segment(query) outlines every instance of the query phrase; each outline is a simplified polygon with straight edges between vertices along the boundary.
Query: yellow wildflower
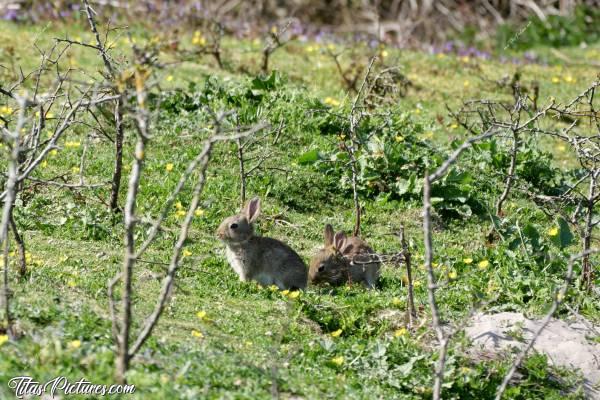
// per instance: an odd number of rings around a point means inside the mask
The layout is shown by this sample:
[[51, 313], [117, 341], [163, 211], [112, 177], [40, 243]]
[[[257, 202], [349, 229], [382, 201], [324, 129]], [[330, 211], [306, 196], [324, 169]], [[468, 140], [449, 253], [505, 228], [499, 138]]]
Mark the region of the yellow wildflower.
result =
[[341, 366], [344, 362], [344, 358], [343, 356], [339, 356], [331, 359], [331, 362], [336, 365], [339, 366]]
[[339, 106], [340, 104], [341, 103], [337, 100], [329, 96], [325, 98], [323, 102], [326, 104], [333, 106]]
[[196, 338], [200, 338], [200, 339], [204, 337], [204, 336], [201, 331], [196, 330], [192, 330], [191, 335], [192, 333], [192, 336]]
[[183, 209], [183, 206], [181, 202], [179, 200], [175, 205], [176, 209], [179, 210]]
[[486, 269], [489, 265], [489, 261], [485, 259], [478, 263], [478, 267], [481, 271], [482, 270]]
[[40, 167], [42, 168], [46, 168], [48, 164], [48, 163], [45, 159], [44, 161], [40, 163]]
[[311, 53], [315, 50], [314, 47], [309, 45], [309, 46], [306, 47], [306, 51], [307, 53]]
[[568, 75], [563, 78], [566, 83], [572, 83], [574, 82], [574, 78], [570, 75]]
[[339, 337], [342, 333], [343, 332], [342, 329], [337, 329], [337, 330], [330, 333], [330, 336], [335, 337]]
[[192, 252], [186, 249], [184, 249], [182, 253], [183, 257], [188, 257], [192, 255]]
[[388, 57], [389, 54], [387, 50], [383, 50], [382, 52], [381, 50], [381, 57], [384, 58]]
[[174, 164], [172, 163], [167, 163], [165, 167], [165, 168], [167, 172], [171, 172], [173, 170], [174, 166]]
[[401, 305], [402, 303], [402, 302], [399, 298], [395, 297], [392, 300], [392, 305], [397, 306]]
[[176, 216], [180, 217], [184, 217], [186, 215], [186, 211], [184, 210], [180, 210], [176, 211]]
[[468, 87], [470, 84], [471, 83], [467, 80], [466, 79], [463, 83], [464, 88], [465, 87]]
[[555, 76], [554, 77], [553, 76], [551, 80], [552, 82], [553, 83], [558, 83], [560, 82], [560, 78]]
[[0, 335], [0, 346], [1, 346], [9, 340], [8, 335]]
[[77, 174], [75, 173], [79, 173], [80, 169], [79, 167], [75, 166], [74, 165], [71, 169], [72, 173]]
[[396, 330], [395, 329], [394, 335], [395, 337], [399, 337], [404, 336], [408, 334], [408, 330], [405, 328], [401, 328]]
[[207, 315], [206, 311], [198, 311], [196, 314], [197, 317], [201, 320], [205, 319]]
[[468, 56], [465, 56], [461, 58], [461, 61], [464, 63], [468, 63], [470, 60]]
[[455, 271], [451, 271], [448, 275], [449, 278], [452, 279], [456, 279], [457, 277], [457, 272]]
[[395, 137], [395, 141], [398, 142], [402, 142], [404, 141], [404, 137], [400, 135], [398, 135]]
[[200, 31], [196, 31], [192, 39], [192, 44], [195, 45], [203, 46], [206, 44], [206, 40], [203, 36]]
[[295, 299], [299, 297], [300, 292], [298, 291], [293, 291], [289, 293], [288, 297], [292, 299]]
[[68, 348], [73, 350], [78, 348], [81, 347], [81, 341], [79, 340], [73, 340], [68, 343]]
[[67, 282], [67, 286], [72, 287], [70, 288], [75, 288], [77, 286], [75, 281], [74, 280], [70, 280]]
[[454, 123], [449, 127], [452, 129], [456, 129], [460, 126], [458, 124]]
[[54, 149], [50, 151], [49, 154], [54, 157], [55, 156], [58, 154], [58, 150]]
[[1, 107], [0, 108], [0, 116], [7, 116], [11, 114], [12, 114], [13, 110], [11, 107], [7, 106], [3, 106]]
[[194, 213], [194, 214], [196, 217], [200, 217], [204, 215], [205, 211], [201, 209], [196, 209]]
[[271, 285], [267, 288], [272, 291], [277, 291], [279, 289], [276, 285], [272, 284], [274, 285]]
[[172, 75], [168, 75], [166, 78], [166, 81], [169, 82], [173, 81], [174, 77]]
[[81, 143], [77, 141], [68, 141], [65, 143], [65, 147], [68, 148], [76, 148], [80, 147]]
[[559, 232], [558, 228], [556, 227], [551, 228], [548, 232], [548, 235], [552, 237], [557, 236]]
[[467, 265], [472, 263], [473, 261], [473, 259], [471, 258], [465, 258], [464, 260], [463, 258], [463, 263], [467, 264]]
[[282, 295], [287, 296], [290, 292], [290, 291], [286, 289], [285, 291], [284, 289], [281, 293]]

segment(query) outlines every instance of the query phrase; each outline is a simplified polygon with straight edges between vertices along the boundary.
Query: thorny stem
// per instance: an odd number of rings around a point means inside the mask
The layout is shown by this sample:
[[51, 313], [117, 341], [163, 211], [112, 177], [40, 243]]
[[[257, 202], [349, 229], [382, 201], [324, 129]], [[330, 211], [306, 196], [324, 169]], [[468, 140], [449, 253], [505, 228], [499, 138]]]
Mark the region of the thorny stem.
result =
[[520, 145], [519, 132], [515, 130], [512, 131], [513, 139], [510, 157], [511, 157], [503, 192], [499, 198], [496, 205], [496, 215], [500, 217], [502, 213], [502, 208], [503, 204], [507, 199], [513, 184], [515, 176], [515, 173], [519, 148]]
[[587, 290], [590, 290], [592, 286], [594, 276], [592, 266], [590, 262], [590, 256], [589, 252], [591, 245], [593, 226], [593, 221], [595, 201], [594, 201], [597, 182], [599, 171], [593, 171], [590, 175], [589, 189], [588, 194], [586, 212], [586, 222], [584, 234], [583, 253], [584, 253], [582, 271], [582, 283]]
[[12, 231], [17, 247], [19, 263], [19, 276], [24, 277], [27, 271], [26, 262], [26, 255], [25, 244], [23, 239], [19, 233], [18, 228], [14, 219], [14, 209], [12, 209], [10, 217], [10, 227]]
[[[113, 176], [111, 182], [111, 189], [109, 206], [113, 212], [119, 211], [118, 200], [121, 182], [122, 170], [123, 146], [124, 137], [123, 114], [123, 106], [124, 100], [121, 95], [115, 99], [114, 119], [116, 135], [115, 140], [115, 156], [113, 172]], [[83, 0], [88, 21], [91, 29], [95, 37], [96, 43], [96, 47], [102, 58], [104, 65], [109, 77], [114, 81], [116, 80], [116, 73], [105, 48], [102, 42], [93, 16], [93, 12], [87, 0]]]
[[424, 180], [423, 197], [424, 208], [423, 227], [424, 231], [425, 259], [425, 266], [427, 274], [428, 288], [428, 299], [432, 315], [432, 323], [439, 343], [438, 358], [435, 367], [435, 371], [433, 391], [433, 399], [437, 400], [441, 399], [441, 395], [446, 354], [449, 341], [441, 327], [439, 310], [436, 302], [435, 293], [437, 287], [435, 280], [432, 264], [432, 259], [431, 214], [430, 177], [426, 171]]
[[124, 213], [125, 237], [124, 235], [125, 247], [125, 253], [122, 273], [123, 287], [123, 294], [122, 301], [120, 342], [117, 343], [118, 349], [116, 371], [116, 379], [118, 383], [125, 383], [125, 375], [129, 367], [130, 358], [129, 347], [129, 341], [131, 322], [131, 307], [132, 273], [136, 260], [135, 241], [134, 237], [136, 221], [135, 210], [135, 204], [139, 188], [141, 173], [144, 163], [144, 153], [147, 139], [142, 135], [138, 135], [138, 139], [135, 152], [135, 159], [130, 177]]
[[123, 99], [119, 97], [116, 100], [114, 115], [114, 120], [116, 129], [115, 146], [115, 156], [113, 174], [111, 185], [110, 206], [111, 210], [116, 211], [119, 209], [118, 202], [122, 172], [123, 148], [124, 135], [123, 118]]
[[242, 209], [246, 201], [246, 178], [244, 158], [244, 153], [241, 138], [236, 140], [238, 151], [238, 155], [240, 179], [240, 204], [241, 202], [240, 209]]
[[19, 115], [15, 129], [11, 132], [6, 128], [2, 128], [2, 135], [10, 149], [8, 164], [8, 170], [2, 214], [0, 221], [0, 244], [3, 249], [3, 276], [2, 299], [4, 307], [4, 323], [7, 333], [12, 336], [10, 305], [9, 279], [8, 275], [9, 265], [8, 250], [9, 252], [9, 227], [17, 189], [19, 175], [18, 166], [20, 150], [20, 143], [19, 134], [25, 122], [25, 111], [26, 99], [19, 97]]
[[406, 266], [407, 276], [407, 308], [408, 324], [411, 328], [414, 324], [414, 320], [417, 316], [414, 302], [414, 292], [412, 276], [411, 256], [410, 251], [408, 245], [406, 241], [405, 232], [404, 226], [400, 226], [400, 240], [402, 247], [402, 252], [404, 261]]
[[361, 115], [356, 116], [359, 106], [359, 102], [365, 89], [374, 63], [376, 59], [374, 56], [370, 61], [364, 78], [355, 98], [354, 99], [350, 113], [350, 146], [344, 146], [350, 158], [350, 164], [352, 176], [353, 200], [355, 212], [355, 223], [353, 231], [353, 236], [360, 236], [361, 218], [361, 211], [358, 190], [358, 162], [356, 155], [357, 146], [359, 146], [359, 139], [357, 136], [356, 129], [362, 117], [362, 112], [360, 112]]

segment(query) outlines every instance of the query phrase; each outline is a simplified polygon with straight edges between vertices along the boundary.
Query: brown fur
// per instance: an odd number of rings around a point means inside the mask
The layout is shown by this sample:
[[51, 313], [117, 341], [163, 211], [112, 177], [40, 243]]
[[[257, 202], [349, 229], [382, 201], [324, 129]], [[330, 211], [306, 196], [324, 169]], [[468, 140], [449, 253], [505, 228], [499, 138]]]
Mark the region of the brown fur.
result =
[[324, 234], [324, 248], [320, 249], [312, 258], [310, 262], [309, 275], [310, 282], [314, 284], [328, 283], [332, 285], [339, 285], [349, 282], [360, 282], [369, 288], [373, 288], [377, 282], [380, 271], [380, 262], [376, 261], [369, 263], [364, 263], [371, 259], [369, 255], [375, 253], [370, 246], [364, 241], [357, 237], [346, 237], [344, 233], [340, 232], [334, 235], [332, 225], [326, 224]]

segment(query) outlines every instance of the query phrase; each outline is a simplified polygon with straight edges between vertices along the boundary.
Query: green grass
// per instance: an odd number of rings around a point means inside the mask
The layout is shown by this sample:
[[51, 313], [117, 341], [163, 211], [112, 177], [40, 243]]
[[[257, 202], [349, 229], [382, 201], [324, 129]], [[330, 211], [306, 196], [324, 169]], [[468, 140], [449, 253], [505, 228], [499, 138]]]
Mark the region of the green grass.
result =
[[[379, 253], [395, 253], [400, 247], [390, 233], [404, 224], [414, 253], [417, 306], [422, 323], [415, 330], [403, 334], [406, 290], [401, 268], [385, 265], [380, 290], [368, 291], [356, 286], [336, 288], [307, 288], [296, 300], [256, 284], [240, 282], [224, 258], [223, 248], [213, 233], [223, 218], [237, 211], [239, 182], [233, 144], [216, 148], [201, 205], [205, 215], [194, 220], [186, 250], [190, 251], [177, 275], [176, 290], [154, 334], [134, 360], [128, 380], [137, 387], [135, 399], [182, 398], [269, 398], [276, 389], [283, 397], [347, 399], [382, 398], [415, 399], [430, 397], [431, 373], [436, 357], [433, 333], [429, 330], [419, 197], [395, 198], [373, 195], [364, 200], [363, 235]], [[12, 376], [29, 375], [42, 382], [63, 374], [73, 380], [84, 377], [95, 383], [112, 383], [113, 370], [112, 342], [106, 295], [107, 282], [121, 268], [123, 226], [99, 199], [107, 199], [108, 189], [73, 191], [40, 186], [25, 191], [26, 201], [15, 210], [31, 256], [30, 273], [25, 280], [12, 279], [14, 313], [24, 338], [0, 346], [0, 395], [11, 396], [5, 384]], [[340, 111], [351, 102], [332, 61], [312, 44], [292, 43], [276, 52], [271, 65], [284, 76], [275, 90], [262, 93], [268, 106], [261, 116], [274, 121], [285, 119], [285, 128], [274, 164], [287, 168], [288, 174], [264, 172], [249, 179], [249, 194], [263, 197], [263, 214], [257, 227], [262, 234], [285, 240], [306, 259], [321, 245], [324, 223], [349, 232], [353, 223], [351, 194], [340, 186], [339, 175], [325, 176], [318, 166], [299, 164], [298, 156], [314, 149], [328, 155], [336, 150], [335, 136], [320, 133], [321, 117], [308, 111], [328, 96], [341, 101]], [[516, 310], [535, 317], [546, 311], [553, 288], [561, 282], [564, 261], [537, 261], [528, 253], [501, 243], [489, 246], [484, 239], [491, 225], [486, 212], [467, 218], [437, 218], [434, 240], [437, 267], [445, 286], [437, 292], [445, 321], [459, 323], [475, 300], [498, 295], [489, 311]], [[453, 129], [445, 107], [456, 108], [467, 98], [511, 99], [509, 89], [500, 89], [492, 82], [520, 71], [523, 82], [539, 81], [542, 103], [550, 96], [564, 102], [582, 91], [596, 74], [587, 66], [565, 66], [546, 49], [539, 50], [549, 65], [532, 64], [524, 66], [390, 49], [385, 64], [398, 67], [414, 83], [406, 97], [396, 99], [391, 109], [404, 111], [414, 122], [434, 132], [430, 146], [445, 152], [452, 138], [463, 136], [461, 129]], [[138, 207], [140, 215], [154, 216], [209, 132], [201, 110], [161, 109], [148, 152]], [[229, 70], [219, 70], [208, 56], [171, 66], [159, 73], [159, 83], [168, 100], [174, 88], [201, 94], [209, 77], [218, 89], [212, 104], [228, 108], [227, 96], [243, 96], [258, 68], [259, 44], [227, 39], [224, 44]], [[507, 360], [474, 360], [466, 355], [467, 340], [459, 337], [452, 343], [446, 379], [448, 398], [490, 398], [508, 366]], [[180, 220], [172, 210], [159, 239], [135, 269], [133, 313], [137, 327], [151, 311], [161, 283]], [[15, 64], [31, 71], [38, 60], [29, 42], [38, 37], [40, 47], [48, 46], [53, 36], [92, 37], [78, 26], [45, 28], [0, 23], [0, 55], [7, 70], [0, 69], [1, 79], [11, 79]], [[566, 385], [578, 381], [575, 375], [549, 367], [543, 357], [533, 356], [522, 370], [522, 380], [508, 392], [508, 398], [563, 398]], [[561, 255], [545, 232], [556, 223], [526, 200], [515, 195], [507, 206], [509, 222], [536, 225], [548, 255]], [[87, 130], [80, 128], [62, 141], [80, 141], [82, 146], [62, 149], [36, 175], [48, 178], [77, 167]], [[98, 140], [86, 163], [87, 182], [106, 182], [112, 169], [112, 145]], [[573, 289], [569, 299], [588, 319], [599, 320], [599, 302]], [[77, 66], [88, 71], [101, 71], [101, 64], [90, 50], [76, 50], [71, 56]], [[555, 165], [573, 165], [572, 157], [546, 142], [541, 145], [556, 155]], [[484, 206], [492, 209], [497, 190], [474, 186]], [[575, 60], [599, 49], [562, 49]], [[126, 165], [132, 163], [133, 133], [127, 130]], [[185, 207], [192, 197], [189, 185], [178, 198]], [[152, 34], [134, 29], [138, 42], [151, 39]], [[180, 38], [182, 47], [190, 47], [191, 31]], [[476, 268], [480, 260], [490, 260], [488, 269]], [[366, 60], [366, 49], [358, 47], [356, 56]], [[174, 60], [174, 54], [161, 53], [161, 61]], [[175, 165], [171, 172], [166, 171], [167, 162]], [[341, 328], [340, 337], [329, 335]], [[195, 316], [205, 310], [206, 319]], [[453, 270], [457, 279], [447, 279]]]

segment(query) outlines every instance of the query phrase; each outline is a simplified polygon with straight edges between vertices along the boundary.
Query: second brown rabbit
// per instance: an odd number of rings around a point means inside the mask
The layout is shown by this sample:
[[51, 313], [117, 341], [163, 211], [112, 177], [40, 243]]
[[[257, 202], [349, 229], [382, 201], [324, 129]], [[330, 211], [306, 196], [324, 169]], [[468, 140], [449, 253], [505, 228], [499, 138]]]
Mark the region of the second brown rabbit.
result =
[[324, 231], [324, 247], [315, 254], [310, 261], [309, 279], [312, 284], [328, 283], [334, 285], [340, 285], [349, 282], [360, 282], [369, 288], [374, 288], [379, 278], [381, 265], [372, 249], [366, 242], [355, 236], [347, 237], [342, 231], [335, 234], [331, 225], [327, 224]]

